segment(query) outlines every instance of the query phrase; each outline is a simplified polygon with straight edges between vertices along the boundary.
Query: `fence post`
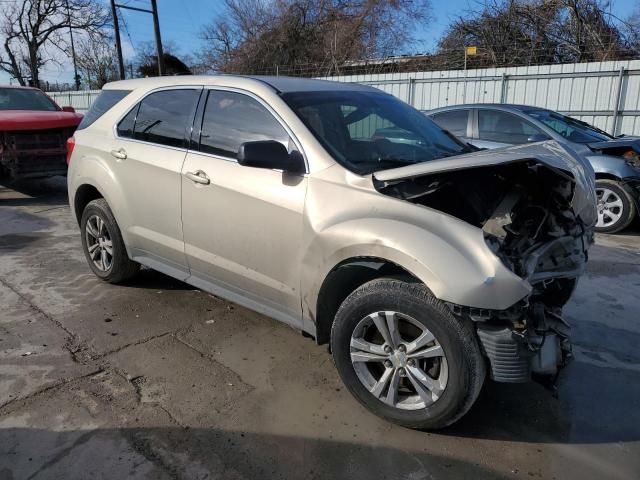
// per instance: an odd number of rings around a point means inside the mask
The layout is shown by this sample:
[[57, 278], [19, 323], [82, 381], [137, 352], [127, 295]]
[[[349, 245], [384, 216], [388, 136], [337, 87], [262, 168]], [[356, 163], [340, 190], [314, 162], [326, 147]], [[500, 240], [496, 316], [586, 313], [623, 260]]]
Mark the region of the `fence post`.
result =
[[609, 133], [613, 136], [617, 135], [616, 134], [618, 119], [620, 112], [620, 102], [622, 95], [622, 86], [625, 73], [625, 68], [623, 65], [619, 70], [615, 98], [615, 103], [613, 113], [613, 118], [611, 130]]
[[505, 103], [506, 101], [506, 88], [508, 79], [508, 75], [504, 72], [502, 74], [500, 86], [500, 103]]
[[408, 92], [408, 101], [407, 103], [412, 106], [414, 106], [415, 90], [415, 78], [411, 77], [409, 77]]

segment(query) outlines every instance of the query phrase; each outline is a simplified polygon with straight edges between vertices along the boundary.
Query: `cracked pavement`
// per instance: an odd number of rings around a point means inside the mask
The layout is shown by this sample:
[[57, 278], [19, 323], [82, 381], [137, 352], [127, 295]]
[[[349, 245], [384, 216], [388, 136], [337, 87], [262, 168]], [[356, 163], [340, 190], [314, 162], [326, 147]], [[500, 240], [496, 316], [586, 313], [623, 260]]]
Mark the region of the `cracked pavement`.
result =
[[416, 432], [386, 423], [365, 411], [341, 385], [327, 350], [288, 327], [148, 269], [124, 286], [107, 285], [93, 276], [81, 252], [79, 233], [67, 205], [65, 179], [57, 178], [24, 184], [12, 189], [0, 186], [0, 479], [146, 478], [151, 479], [337, 479], [528, 478], [633, 479], [640, 473], [640, 285], [640, 238], [637, 225], [628, 235], [598, 236], [588, 268], [566, 313], [574, 328], [575, 360], [563, 373], [556, 396], [536, 384], [503, 385], [487, 382], [477, 404], [461, 422], [439, 433]]

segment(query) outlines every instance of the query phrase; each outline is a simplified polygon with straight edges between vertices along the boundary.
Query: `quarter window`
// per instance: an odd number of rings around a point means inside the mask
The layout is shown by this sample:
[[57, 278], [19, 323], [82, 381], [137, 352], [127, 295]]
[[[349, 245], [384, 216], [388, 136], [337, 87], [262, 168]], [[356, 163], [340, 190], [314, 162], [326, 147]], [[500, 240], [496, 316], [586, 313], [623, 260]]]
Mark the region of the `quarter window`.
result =
[[453, 110], [433, 115], [433, 120], [442, 128], [459, 137], [467, 137], [467, 127], [469, 110]]
[[135, 122], [133, 128], [133, 139], [175, 147], [184, 147], [187, 128], [191, 125], [199, 94], [199, 90], [189, 89], [173, 89], [153, 93], [144, 98], [138, 108], [137, 117], [134, 113], [135, 108], [125, 116], [118, 126], [118, 134], [122, 131], [125, 137], [130, 133], [131, 125], [135, 116]]
[[118, 136], [125, 138], [132, 138], [133, 136], [134, 129], [136, 117], [139, 107], [138, 103], [120, 122], [117, 128]]
[[204, 112], [199, 147], [200, 151], [227, 157], [236, 158], [240, 145], [246, 142], [266, 140], [275, 140], [290, 148], [290, 139], [287, 132], [268, 110], [257, 101], [246, 95], [233, 92], [212, 90], [209, 93]]
[[479, 139], [509, 144], [523, 144], [528, 142], [529, 137], [536, 135], [544, 135], [543, 132], [525, 120], [515, 115], [504, 112], [492, 110], [478, 110]]

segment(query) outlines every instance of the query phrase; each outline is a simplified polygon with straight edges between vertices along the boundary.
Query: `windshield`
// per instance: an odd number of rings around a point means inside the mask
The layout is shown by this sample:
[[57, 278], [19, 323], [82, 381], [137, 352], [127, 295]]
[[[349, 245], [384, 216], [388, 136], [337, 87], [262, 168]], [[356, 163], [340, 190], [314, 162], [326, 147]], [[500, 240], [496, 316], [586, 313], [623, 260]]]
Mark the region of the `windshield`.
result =
[[38, 90], [34, 90], [17, 88], [0, 88], [0, 110], [25, 110], [48, 111], [58, 111], [59, 107], [48, 97], [42, 92]]
[[349, 170], [362, 175], [381, 170], [457, 155], [471, 151], [470, 147], [439, 127], [425, 115], [390, 95], [380, 92], [345, 91], [287, 92], [283, 98], [334, 158]]
[[612, 137], [605, 132], [584, 122], [551, 111], [543, 110], [535, 110], [526, 112], [529, 115], [542, 122], [565, 138], [573, 142], [580, 143], [586, 143], [604, 141], [609, 141]]

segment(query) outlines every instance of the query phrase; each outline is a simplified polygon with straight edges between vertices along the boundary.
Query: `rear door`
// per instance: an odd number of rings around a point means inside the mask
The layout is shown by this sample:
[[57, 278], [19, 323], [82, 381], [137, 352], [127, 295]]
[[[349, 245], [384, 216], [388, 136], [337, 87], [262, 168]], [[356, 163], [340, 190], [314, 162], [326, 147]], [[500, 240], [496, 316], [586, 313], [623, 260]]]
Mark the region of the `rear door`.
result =
[[286, 174], [281, 171], [242, 166], [235, 160], [240, 143], [262, 140], [274, 140], [286, 145], [291, 154], [301, 154], [290, 132], [281, 120], [259, 99], [245, 92], [221, 89], [208, 90], [200, 125], [194, 127], [194, 139], [182, 170], [182, 216], [186, 254], [191, 273], [190, 282], [215, 293], [290, 324], [299, 325], [301, 321], [301, 302], [299, 293], [302, 243], [303, 214], [307, 180], [305, 175]]
[[465, 142], [471, 142], [471, 135], [470, 109], [456, 109], [437, 113], [430, 117], [442, 128], [448, 131]]
[[155, 91], [147, 95], [119, 121], [116, 127], [116, 137], [111, 153], [114, 165], [113, 169], [126, 200], [128, 220], [128, 248], [132, 258], [159, 270], [183, 279], [189, 275], [185, 257], [181, 220], [181, 171], [187, 150], [187, 136], [190, 132], [201, 87], [181, 87]]

